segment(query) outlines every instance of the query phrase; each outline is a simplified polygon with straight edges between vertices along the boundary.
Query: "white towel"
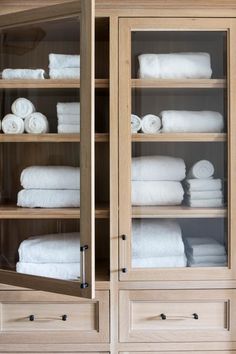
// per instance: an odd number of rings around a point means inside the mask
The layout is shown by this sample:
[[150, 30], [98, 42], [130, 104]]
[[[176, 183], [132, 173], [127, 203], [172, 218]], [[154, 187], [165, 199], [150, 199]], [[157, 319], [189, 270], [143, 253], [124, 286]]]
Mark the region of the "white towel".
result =
[[204, 256], [214, 256], [225, 255], [226, 253], [225, 246], [216, 240], [217, 239], [206, 237], [185, 237], [184, 240], [185, 246], [188, 253], [190, 255], [193, 257]]
[[132, 114], [131, 115], [131, 132], [133, 133], [137, 133], [141, 128], [141, 121], [140, 117], [136, 116], [138, 115]]
[[203, 199], [195, 200], [197, 199], [186, 198], [186, 204], [190, 206], [191, 207], [204, 207], [208, 208], [221, 207], [223, 206], [223, 202], [222, 198], [210, 199]]
[[142, 156], [140, 157], [136, 157], [132, 158], [132, 180], [151, 180], [156, 181], [154, 180], [171, 181], [180, 181], [184, 179], [186, 175], [186, 168], [185, 164], [184, 159], [167, 156]]
[[58, 102], [57, 105], [57, 115], [60, 114], [75, 114], [80, 116], [80, 103], [78, 102]]
[[193, 257], [187, 253], [187, 259], [189, 263], [194, 264], [198, 264], [205, 263], [203, 264], [210, 263], [208, 264], [215, 263], [226, 263], [227, 261], [227, 256], [225, 255], [213, 255], [197, 256]]
[[164, 79], [189, 79], [187, 78], [198, 79], [203, 78], [208, 79], [211, 77], [212, 73], [210, 56], [208, 53], [194, 52], [196, 53], [187, 52], [185, 53], [153, 54], [143, 54], [138, 56], [139, 64], [139, 77], [147, 79], [151, 78]]
[[172, 181], [132, 181], [132, 198], [131, 196], [132, 205], [151, 205], [157, 205], [155, 206], [162, 205], [180, 205], [183, 200], [184, 191], [182, 186], [180, 182]]
[[4, 69], [2, 73], [2, 79], [44, 79], [44, 77], [45, 71], [42, 69], [12, 69], [8, 68], [10, 69]]
[[214, 199], [223, 198], [223, 192], [220, 190], [216, 191], [193, 191], [187, 192], [187, 197], [188, 195], [190, 199], [191, 197], [191, 200], [208, 199]]
[[65, 189], [80, 189], [80, 168], [76, 167], [68, 166], [31, 166], [26, 168], [21, 172], [20, 181], [23, 188], [28, 189], [58, 189], [56, 190]]
[[67, 263], [80, 262], [80, 236], [79, 232], [74, 232], [72, 233], [64, 233], [44, 235], [30, 237], [22, 242], [21, 243], [18, 250], [20, 262], [39, 263]]
[[80, 125], [78, 124], [59, 124], [57, 128], [58, 129], [58, 133], [80, 133]]
[[222, 132], [224, 125], [224, 121], [223, 117], [219, 112], [211, 111], [183, 111], [171, 110], [161, 111], [160, 115], [162, 119], [162, 126], [163, 124], [162, 132], [166, 133], [167, 132], [181, 132], [204, 133], [215, 133]]
[[132, 258], [140, 258], [172, 256], [179, 256], [183, 255], [185, 251], [183, 242], [182, 237], [181, 229], [178, 223], [169, 220], [147, 219], [142, 219], [140, 223], [140, 221], [134, 219], [132, 223]]
[[201, 160], [197, 162], [190, 168], [187, 177], [191, 179], [191, 178], [204, 179], [210, 178], [213, 176], [214, 172], [214, 167], [212, 163], [210, 161], [206, 160]]
[[24, 131], [24, 123], [23, 119], [13, 114], [8, 114], [3, 118], [2, 123], [2, 129], [5, 134], [22, 134]]
[[80, 125], [80, 115], [76, 114], [58, 114], [57, 116], [59, 125], [63, 124], [70, 125]]
[[50, 53], [49, 56], [49, 68], [53, 69], [64, 68], [79, 68], [80, 66], [80, 55], [59, 54], [58, 54]]
[[13, 114], [20, 117], [24, 119], [35, 111], [35, 108], [32, 102], [29, 100], [25, 98], [17, 98], [12, 104], [11, 109]]
[[144, 116], [143, 115], [141, 123], [142, 125], [142, 132], [148, 134], [155, 134], [160, 132], [161, 125], [161, 121], [159, 117], [155, 115], [151, 114], [148, 114]]
[[17, 200], [17, 206], [23, 207], [34, 208], [61, 208], [80, 207], [80, 190], [60, 190], [30, 189], [23, 189], [18, 193]]
[[79, 79], [80, 77], [80, 68], [65, 68], [61, 69], [50, 69], [49, 71], [49, 75], [51, 79]]
[[187, 263], [187, 260], [185, 255], [181, 255], [183, 256], [176, 256], [168, 257], [170, 256], [164, 257], [157, 257], [137, 258], [133, 258], [132, 261], [132, 267], [135, 268], [159, 268], [186, 267]]
[[189, 191], [218, 191], [222, 189], [222, 180], [220, 179], [188, 179], [184, 182]]
[[26, 117], [25, 120], [25, 130], [27, 133], [34, 134], [43, 134], [48, 132], [49, 130], [49, 124], [47, 119], [46, 116], [39, 112], [35, 112]]
[[30, 263], [18, 262], [16, 265], [16, 270], [18, 273], [22, 273], [31, 275], [40, 276], [58, 279], [65, 280], [75, 280], [79, 278], [80, 274], [80, 263]]
[[227, 266], [227, 263], [225, 262], [220, 263], [216, 262], [218, 263], [211, 262], [199, 263], [195, 264], [194, 262], [194, 264], [190, 262], [189, 261], [187, 266], [190, 267], [196, 267], [194, 268], [203, 267], [223, 267]]

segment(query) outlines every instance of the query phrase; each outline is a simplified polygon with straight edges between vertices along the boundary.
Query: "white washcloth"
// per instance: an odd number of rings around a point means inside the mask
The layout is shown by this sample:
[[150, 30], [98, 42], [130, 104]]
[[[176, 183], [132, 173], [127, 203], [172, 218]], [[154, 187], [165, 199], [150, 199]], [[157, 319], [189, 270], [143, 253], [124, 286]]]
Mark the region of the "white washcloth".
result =
[[223, 192], [220, 190], [216, 191], [193, 191], [187, 192], [187, 195], [192, 199], [190, 200], [209, 199], [214, 199], [223, 198]]
[[194, 264], [205, 263], [203, 264], [207, 263], [211, 264], [212, 263], [226, 263], [227, 261], [227, 256], [225, 255], [213, 255], [197, 256], [193, 257], [187, 253], [187, 258], [189, 263]]
[[80, 55], [59, 54], [58, 54], [50, 53], [49, 56], [49, 68], [53, 69], [66, 68], [79, 68], [80, 66]]
[[133, 258], [132, 261], [132, 267], [135, 268], [159, 268], [180, 267], [186, 267], [187, 263], [187, 260], [185, 255], [181, 255], [183, 256], [176, 256], [168, 257], [170, 256], [164, 257], [155, 257], [137, 258]]
[[80, 189], [80, 167], [64, 166], [31, 166], [24, 169], [21, 174], [20, 179], [21, 184], [23, 188], [28, 189], [58, 189], [56, 190], [65, 189]]
[[142, 219], [140, 223], [140, 221], [134, 219], [132, 223], [132, 258], [140, 258], [172, 256], [180, 256], [184, 254], [184, 242], [183, 244], [181, 229], [178, 223], [169, 220], [147, 219]]
[[221, 207], [223, 206], [223, 200], [222, 198], [210, 199], [201, 199], [195, 200], [197, 199], [186, 198], [186, 203], [191, 207], [204, 207], [208, 208]]
[[49, 71], [49, 75], [51, 79], [79, 79], [80, 77], [80, 68], [65, 68], [61, 69], [50, 69]]
[[186, 168], [185, 164], [184, 159], [167, 156], [142, 156], [140, 157], [136, 157], [132, 158], [132, 180], [151, 180], [156, 181], [154, 180], [171, 181], [180, 181], [184, 179], [186, 175]]
[[76, 114], [58, 114], [57, 117], [58, 119], [58, 123], [59, 125], [63, 124], [76, 125], [80, 125], [80, 115]]
[[185, 182], [185, 184], [189, 191], [217, 191], [222, 189], [222, 180], [220, 179], [187, 179]]
[[148, 134], [155, 134], [160, 132], [161, 124], [161, 119], [157, 116], [152, 114], [148, 114], [144, 116], [143, 115], [141, 123], [142, 125], [142, 132]]
[[194, 52], [196, 53], [187, 52], [185, 53], [154, 54], [143, 54], [138, 56], [139, 64], [139, 77], [141, 78], [174, 79], [184, 79], [193, 78], [197, 79], [204, 78], [208, 79], [212, 76], [211, 61], [209, 53]]
[[52, 189], [54, 190], [36, 189], [23, 189], [18, 193], [17, 200], [17, 206], [23, 207], [34, 208], [59, 208], [80, 207], [80, 190], [58, 190]]
[[24, 119], [35, 111], [35, 108], [32, 102], [29, 100], [25, 98], [17, 98], [12, 104], [11, 109], [13, 114], [20, 117]]
[[58, 129], [58, 133], [80, 133], [80, 125], [78, 124], [59, 124], [57, 128]]
[[58, 102], [57, 105], [57, 115], [62, 114], [74, 114], [80, 116], [80, 103], [78, 102]]
[[12, 69], [8, 68], [10, 69], [4, 69], [2, 73], [2, 79], [44, 79], [44, 75], [45, 71], [42, 69]]
[[204, 256], [214, 256], [225, 255], [226, 251], [224, 245], [217, 241], [216, 239], [207, 237], [185, 237], [184, 240], [185, 246], [188, 253], [190, 255], [193, 257]]
[[201, 160], [197, 162], [190, 168], [187, 177], [191, 179], [191, 178], [204, 179], [210, 178], [213, 176], [214, 172], [214, 167], [212, 163], [210, 161], [206, 160]]
[[155, 206], [162, 205], [180, 205], [183, 200], [184, 191], [182, 186], [180, 182], [172, 181], [132, 181], [132, 195], [131, 199], [132, 201], [132, 205], [157, 205]]
[[183, 111], [171, 110], [161, 111], [160, 115], [162, 119], [162, 126], [163, 124], [162, 132], [182, 132], [205, 133], [215, 133], [222, 132], [224, 125], [224, 121], [223, 117], [219, 112], [211, 111]]
[[8, 114], [3, 118], [2, 123], [2, 129], [5, 134], [22, 134], [24, 131], [24, 123], [23, 119], [13, 114]]
[[17, 262], [16, 267], [16, 271], [19, 273], [29, 274], [31, 275], [40, 276], [58, 279], [65, 280], [75, 280], [79, 278], [80, 274], [80, 263], [31, 263]]
[[138, 115], [132, 114], [131, 115], [131, 132], [133, 133], [137, 133], [141, 128], [141, 121], [140, 117], [136, 116]]
[[49, 124], [47, 119], [46, 116], [39, 112], [34, 112], [25, 118], [25, 130], [27, 133], [36, 134], [43, 134], [48, 132], [49, 130]]
[[34, 236], [27, 239], [22, 242], [21, 243], [18, 250], [19, 256], [19, 261], [23, 262], [40, 263], [67, 263], [80, 262], [80, 236], [79, 232], [74, 232], [72, 233], [64, 233]]

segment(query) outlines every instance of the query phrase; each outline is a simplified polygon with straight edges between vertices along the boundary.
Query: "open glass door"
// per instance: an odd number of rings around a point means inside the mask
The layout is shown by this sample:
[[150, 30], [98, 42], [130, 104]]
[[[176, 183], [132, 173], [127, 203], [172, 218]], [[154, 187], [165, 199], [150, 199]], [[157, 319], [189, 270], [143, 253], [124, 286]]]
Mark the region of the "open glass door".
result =
[[94, 299], [95, 293], [94, 235], [94, 42], [94, 0], [81, 0], [58, 5], [49, 6], [0, 17], [1, 37], [1, 70], [2, 76], [0, 82], [2, 130], [0, 134], [1, 175], [0, 238], [0, 283]]

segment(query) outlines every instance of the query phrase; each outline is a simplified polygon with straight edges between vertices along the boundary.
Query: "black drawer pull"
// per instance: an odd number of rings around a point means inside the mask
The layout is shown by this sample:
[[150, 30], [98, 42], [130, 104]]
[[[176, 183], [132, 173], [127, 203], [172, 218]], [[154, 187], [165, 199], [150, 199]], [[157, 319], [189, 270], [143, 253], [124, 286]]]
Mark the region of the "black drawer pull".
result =
[[186, 315], [180, 316], [182, 315], [176, 316], [168, 316], [167, 318], [167, 315], [163, 313], [161, 313], [160, 316], [161, 319], [164, 320], [171, 319], [169, 320], [173, 319], [171, 320], [178, 319], [191, 319], [198, 320], [199, 318], [198, 314], [196, 313], [194, 313], [190, 316], [184, 316]]
[[35, 320], [35, 316], [34, 315], [30, 315], [29, 317], [29, 321], [34, 321]]
[[199, 317], [197, 313], [194, 313], [193, 316], [194, 319], [197, 320], [199, 319]]
[[62, 321], [66, 321], [67, 319], [67, 315], [65, 314], [63, 315], [62, 316]]
[[163, 312], [160, 316], [162, 320], [166, 320], [167, 317], [166, 316]]

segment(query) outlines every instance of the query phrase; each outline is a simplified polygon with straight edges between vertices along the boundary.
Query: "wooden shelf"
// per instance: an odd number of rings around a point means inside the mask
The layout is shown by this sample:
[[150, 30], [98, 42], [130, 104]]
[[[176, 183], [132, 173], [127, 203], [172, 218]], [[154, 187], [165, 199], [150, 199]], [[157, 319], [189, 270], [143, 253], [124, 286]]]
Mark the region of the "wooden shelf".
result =
[[[80, 134], [63, 134], [52, 133], [48, 134], [0, 134], [0, 143], [3, 142], [57, 142], [80, 142]], [[95, 135], [95, 142], [108, 142], [109, 140], [109, 134], [103, 133], [98, 133], [96, 134]]]
[[152, 134], [148, 134], [138, 133], [136, 134], [132, 134], [132, 142], [225, 142], [227, 137], [227, 134], [223, 133], [168, 133]]
[[[0, 89], [31, 89], [29, 88], [36, 89], [57, 89], [76, 88], [80, 88], [80, 80], [76, 79], [72, 80], [60, 80], [52, 79], [30, 80], [9, 80], [1, 79], [0, 82]], [[95, 87], [98, 88], [108, 88], [109, 86], [109, 80], [107, 79], [95, 79]]]
[[152, 206], [147, 206], [145, 207], [140, 206], [132, 208], [132, 218], [154, 218], [158, 217], [165, 218], [222, 218], [227, 216], [227, 209], [223, 208], [193, 208], [186, 206], [158, 206], [160, 207]]
[[226, 86], [226, 80], [222, 79], [191, 79], [173, 80], [161, 79], [157, 80], [153, 79], [131, 79], [131, 84], [132, 88], [153, 88], [151, 89], [158, 88], [203, 88], [208, 89], [225, 88]]

